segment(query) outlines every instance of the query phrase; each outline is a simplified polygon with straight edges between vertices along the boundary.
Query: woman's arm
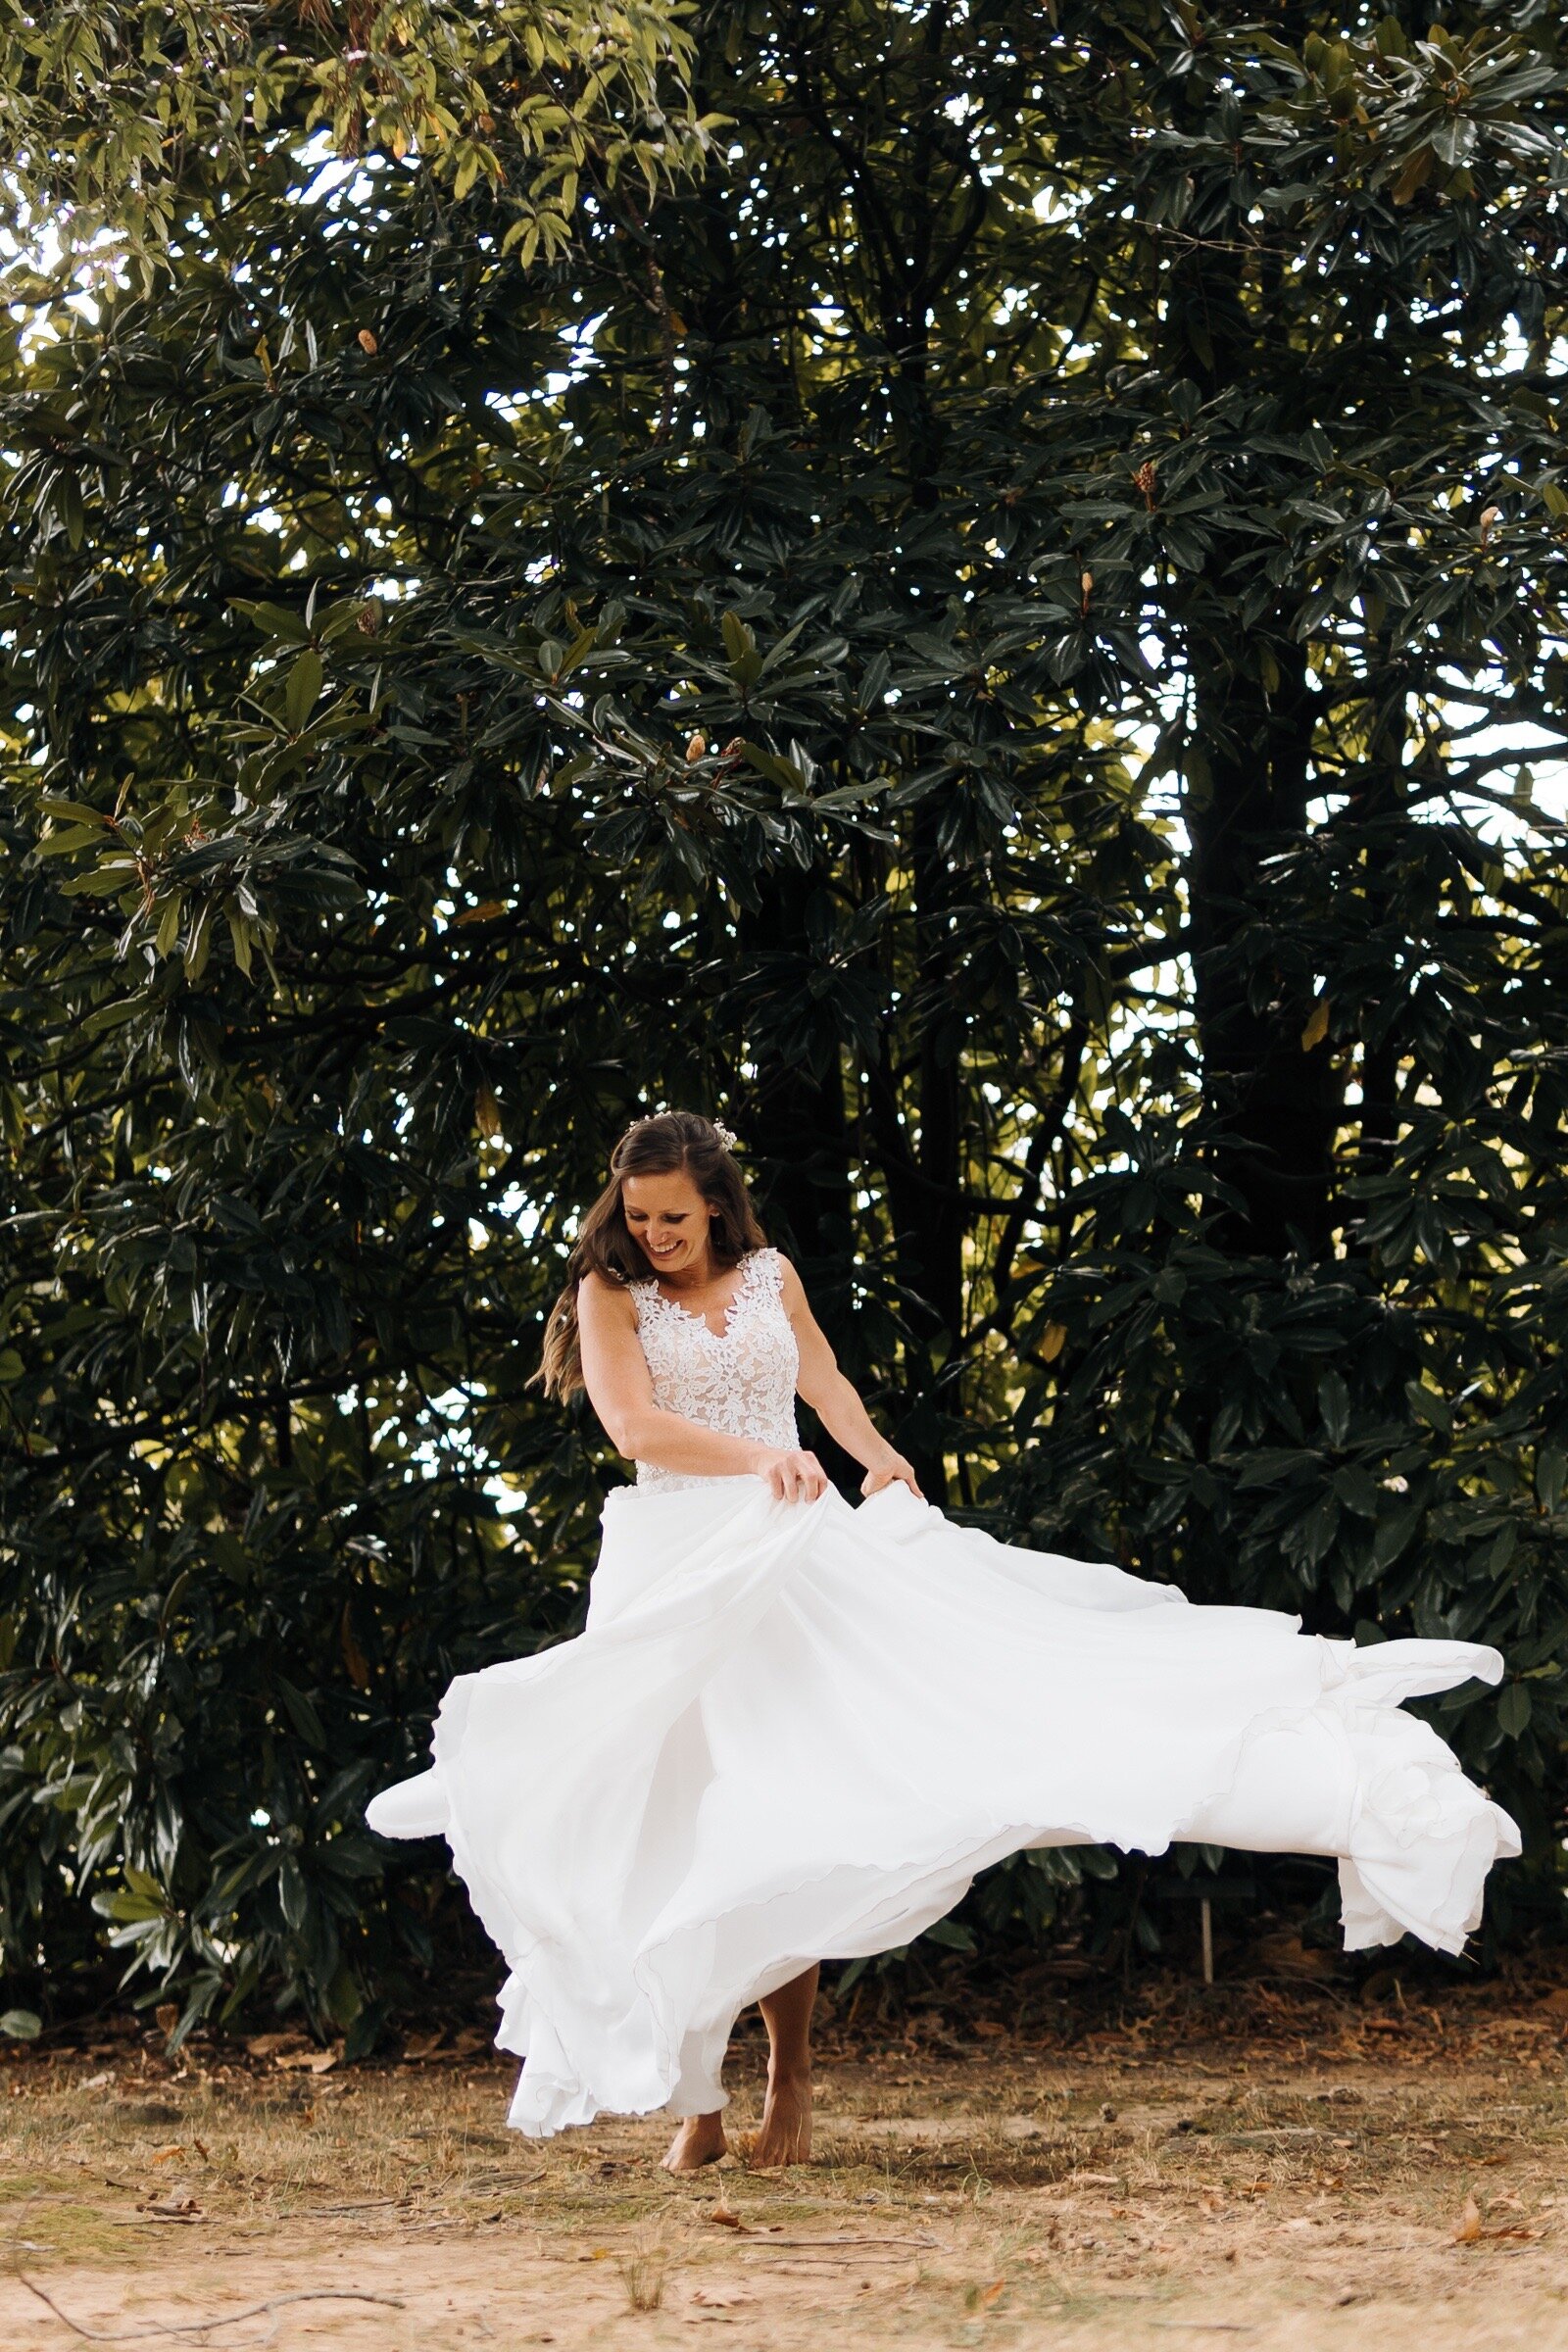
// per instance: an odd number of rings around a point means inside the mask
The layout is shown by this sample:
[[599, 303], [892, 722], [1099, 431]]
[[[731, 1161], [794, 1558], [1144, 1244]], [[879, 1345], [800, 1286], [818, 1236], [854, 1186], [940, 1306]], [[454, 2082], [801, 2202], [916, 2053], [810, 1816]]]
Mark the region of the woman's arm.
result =
[[591, 1272], [580, 1283], [577, 1294], [578, 1331], [585, 1389], [605, 1431], [621, 1455], [688, 1476], [759, 1475], [780, 1500], [812, 1500], [824, 1491], [828, 1480], [814, 1456], [803, 1450], [785, 1450], [706, 1427], [661, 1408], [655, 1401], [651, 1378], [638, 1335], [635, 1304], [626, 1292]]
[[920, 1491], [913, 1467], [879, 1434], [855, 1387], [840, 1370], [831, 1347], [815, 1320], [797, 1273], [788, 1260], [783, 1260], [783, 1301], [795, 1332], [800, 1361], [797, 1390], [832, 1436], [867, 1472], [860, 1492], [867, 1496], [894, 1483], [903, 1483], [919, 1498]]

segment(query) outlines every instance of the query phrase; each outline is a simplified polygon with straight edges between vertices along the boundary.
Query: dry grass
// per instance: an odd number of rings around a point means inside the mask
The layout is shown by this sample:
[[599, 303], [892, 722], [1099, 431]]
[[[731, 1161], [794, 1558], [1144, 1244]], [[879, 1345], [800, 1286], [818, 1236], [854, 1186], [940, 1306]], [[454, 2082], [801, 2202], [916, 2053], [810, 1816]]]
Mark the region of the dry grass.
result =
[[[129, 2037], [82, 2056], [23, 2051], [1, 2070], [5, 2277], [0, 2278], [0, 2352], [82, 2341], [28, 2289], [30, 2278], [82, 2329], [178, 2328], [164, 2343], [414, 2346], [669, 2344], [715, 2326], [733, 2348], [918, 2345], [1154, 2347], [1178, 2338], [1304, 2352], [1375, 2343], [1389, 2352], [1568, 2352], [1568, 2125], [1562, 2101], [1567, 2000], [1559, 1993], [1364, 2012], [1339, 1996], [1299, 1988], [1251, 1996], [1246, 2014], [1188, 1998], [1085, 2038], [990, 2036], [960, 2047], [941, 2020], [858, 2043], [842, 2035], [822, 2074], [818, 2163], [785, 2175], [754, 2176], [735, 2164], [681, 2181], [658, 2169], [667, 2126], [612, 2120], [537, 2148], [503, 2130], [510, 2076], [489, 2060], [426, 2061], [308, 2075], [286, 2045], [227, 2059], [211, 2046], [171, 2069], [147, 2043]], [[737, 2136], [754, 2121], [760, 2063], [752, 2043], [735, 2060]]]
[[616, 2255], [616, 2266], [625, 2288], [628, 2307], [632, 2312], [647, 2313], [660, 2309], [673, 2252], [664, 2223], [665, 2217], [662, 2215], [657, 2225], [634, 2233]]

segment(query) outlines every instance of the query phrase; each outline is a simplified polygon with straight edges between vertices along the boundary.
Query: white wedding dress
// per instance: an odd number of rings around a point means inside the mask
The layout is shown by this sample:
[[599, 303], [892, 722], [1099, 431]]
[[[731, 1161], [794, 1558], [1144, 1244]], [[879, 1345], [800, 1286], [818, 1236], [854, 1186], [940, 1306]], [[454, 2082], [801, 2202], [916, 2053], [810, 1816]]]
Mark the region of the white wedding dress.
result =
[[[1446, 1742], [1398, 1702], [1503, 1671], [1495, 1649], [1452, 1641], [1398, 1640], [1372, 1646], [1300, 1634], [1297, 1619], [1268, 1610], [1200, 1605], [1118, 1570], [1002, 1544], [894, 1487], [854, 1508], [837, 1494], [786, 1506], [756, 1477], [687, 1478], [639, 1464], [636, 1485], [610, 1494], [585, 1632], [572, 1642], [454, 1681], [434, 1723], [432, 1770], [374, 1798], [367, 1819], [391, 1838], [443, 1834], [478, 1914], [509, 1964], [498, 2043], [525, 2060], [509, 2121], [535, 2137], [611, 2111], [699, 2114], [724, 2105], [719, 2073], [736, 2013], [819, 1959], [870, 1954], [906, 1943], [958, 1903], [978, 1870], [1021, 1848], [1092, 1841], [1156, 1854], [1175, 1839], [1339, 1857], [1346, 1945], [1388, 1943], [1406, 1931], [1452, 1954], [1478, 1922], [1489, 1866], [1520, 1849], [1515, 1824], [1463, 1775]], [[774, 1251], [750, 1255], [721, 1335], [643, 1282], [633, 1289], [659, 1405], [702, 1424], [793, 1446], [796, 1350]]]

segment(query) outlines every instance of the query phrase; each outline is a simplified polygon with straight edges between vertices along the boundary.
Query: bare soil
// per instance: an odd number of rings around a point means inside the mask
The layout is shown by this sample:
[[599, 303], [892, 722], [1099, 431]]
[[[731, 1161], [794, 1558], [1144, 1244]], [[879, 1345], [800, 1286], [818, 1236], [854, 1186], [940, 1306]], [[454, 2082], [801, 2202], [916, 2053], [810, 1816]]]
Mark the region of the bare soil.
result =
[[[17, 2049], [0, 2068], [0, 2352], [90, 2342], [289, 2347], [662, 2347], [712, 2328], [725, 2352], [929, 2344], [1082, 2351], [1211, 2343], [1280, 2351], [1568, 2352], [1568, 1989], [1522, 1984], [1415, 1993], [1388, 1975], [1371, 2002], [1289, 1968], [1274, 1982], [1210, 1992], [1159, 1985], [1104, 2024], [926, 2013], [855, 2031], [826, 2019], [816, 2163], [784, 2174], [753, 2175], [738, 2161], [683, 2180], [659, 2170], [667, 2122], [608, 2120], [540, 2147], [504, 2130], [512, 2076], [467, 2034], [413, 2037], [403, 2058], [351, 2069], [290, 2035], [196, 2046], [168, 2062], [160, 2037], [116, 2028], [85, 2049]], [[749, 2038], [732, 2059], [734, 2137], [755, 2125], [762, 2057]]]

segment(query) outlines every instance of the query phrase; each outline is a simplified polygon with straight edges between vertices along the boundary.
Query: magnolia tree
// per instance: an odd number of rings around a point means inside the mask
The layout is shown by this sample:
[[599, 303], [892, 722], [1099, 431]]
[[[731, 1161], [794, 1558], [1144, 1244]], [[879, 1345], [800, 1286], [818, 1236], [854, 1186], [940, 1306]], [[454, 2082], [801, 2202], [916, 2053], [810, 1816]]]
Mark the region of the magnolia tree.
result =
[[[4, 1331], [0, 1339], [1, 1858], [8, 1961], [70, 1993], [113, 1960], [190, 2024], [267, 1995], [366, 2045], [418, 1971], [462, 1959], [466, 1929], [434, 1863], [376, 1847], [359, 1824], [366, 1789], [415, 1765], [445, 1679], [575, 1627], [611, 1456], [594, 1425], [527, 1388], [575, 1215], [627, 1118], [665, 1101], [720, 1110], [847, 1365], [948, 1505], [1010, 1533], [1371, 1640], [1401, 1631], [1498, 1641], [1507, 1684], [1442, 1702], [1443, 1730], [1526, 1823], [1534, 1862], [1497, 1883], [1494, 1934], [1553, 1925], [1562, 1707], [1568, 894], [1562, 881], [1567, 497], [1560, 440], [1568, 54], [1544, 5], [1246, 13], [1133, 0], [910, 7], [737, 0], [681, 10], [104, 8], [0, 29], [14, 172], [0, 384]], [[1060, 1905], [1104, 1945], [1158, 1942], [1159, 1887], [1065, 1853], [989, 1878], [949, 1938], [1045, 1930]]]

